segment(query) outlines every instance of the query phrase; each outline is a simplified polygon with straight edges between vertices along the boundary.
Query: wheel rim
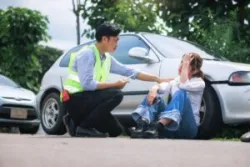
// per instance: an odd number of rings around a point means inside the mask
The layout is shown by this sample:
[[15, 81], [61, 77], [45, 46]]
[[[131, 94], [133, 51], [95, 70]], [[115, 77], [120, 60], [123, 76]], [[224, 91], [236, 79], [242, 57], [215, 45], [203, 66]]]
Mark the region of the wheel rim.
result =
[[206, 114], [206, 103], [203, 97], [200, 109], [200, 123], [201, 125], [204, 121]]
[[59, 105], [57, 101], [53, 98], [51, 98], [47, 100], [43, 108], [42, 115], [43, 122], [44, 126], [48, 129], [50, 129], [54, 127], [57, 121], [59, 114]]

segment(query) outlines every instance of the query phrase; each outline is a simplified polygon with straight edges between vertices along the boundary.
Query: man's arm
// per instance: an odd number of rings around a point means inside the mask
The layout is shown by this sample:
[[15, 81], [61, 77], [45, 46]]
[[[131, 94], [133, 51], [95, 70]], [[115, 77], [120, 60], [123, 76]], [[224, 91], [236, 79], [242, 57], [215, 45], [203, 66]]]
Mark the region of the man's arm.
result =
[[97, 88], [96, 88], [97, 90], [100, 89], [114, 88], [121, 89], [128, 83], [128, 79], [122, 79], [120, 80], [116, 81], [118, 82], [99, 82]]
[[125, 76], [133, 76], [130, 78], [134, 79], [138, 79], [144, 81], [148, 81], [160, 83], [167, 80], [166, 78], [162, 79], [157, 76], [149, 74], [142, 72], [139, 71], [128, 67], [124, 65], [119, 62], [113, 57], [111, 57], [111, 70], [110, 68], [111, 73], [119, 74]]
[[160, 83], [162, 82], [160, 78], [157, 76], [145, 73], [141, 72], [139, 72], [138, 76], [137, 74], [137, 79], [144, 81], [150, 81]]

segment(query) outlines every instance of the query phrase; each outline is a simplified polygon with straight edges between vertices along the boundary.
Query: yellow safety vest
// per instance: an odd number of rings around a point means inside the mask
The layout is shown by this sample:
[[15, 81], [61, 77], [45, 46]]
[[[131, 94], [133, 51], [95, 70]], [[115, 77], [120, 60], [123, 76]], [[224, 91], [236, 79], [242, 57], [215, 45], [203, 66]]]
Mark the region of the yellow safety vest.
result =
[[84, 91], [84, 88], [81, 86], [79, 76], [78, 78], [78, 73], [74, 71], [72, 67], [76, 58], [76, 56], [84, 50], [84, 49], [89, 48], [93, 49], [95, 56], [94, 76], [94, 80], [101, 82], [107, 81], [110, 72], [111, 60], [111, 56], [107, 53], [105, 53], [106, 58], [102, 63], [101, 58], [99, 52], [95, 45], [91, 45], [89, 46], [85, 46], [82, 48], [77, 52], [71, 54], [68, 69], [68, 74], [69, 74], [66, 80], [63, 85], [64, 87], [70, 94]]

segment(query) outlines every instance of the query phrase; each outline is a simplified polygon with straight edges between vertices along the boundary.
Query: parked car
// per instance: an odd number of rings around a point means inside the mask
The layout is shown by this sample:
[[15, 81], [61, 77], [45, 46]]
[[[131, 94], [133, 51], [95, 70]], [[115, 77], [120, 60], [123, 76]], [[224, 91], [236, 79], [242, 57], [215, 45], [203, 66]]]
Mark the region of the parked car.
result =
[[[223, 123], [228, 124], [238, 124], [250, 122], [250, 66], [246, 64], [231, 62], [224, 58], [216, 55], [200, 46], [192, 42], [180, 40], [175, 38], [149, 33], [138, 33], [134, 34], [121, 34], [116, 51], [112, 54], [117, 60], [129, 67], [140, 69], [142, 71], [164, 77], [173, 77], [177, 76], [178, 66], [184, 53], [191, 52], [196, 52], [200, 54], [204, 61], [202, 69], [204, 71], [206, 86], [200, 111], [201, 118], [201, 122], [199, 130], [199, 137], [206, 139], [213, 137], [220, 129]], [[67, 77], [67, 69], [71, 53], [79, 50], [82, 46], [94, 43], [96, 41], [89, 41], [89, 42], [76, 46], [65, 53], [56, 61], [43, 77], [40, 90], [37, 96], [37, 100], [41, 115], [41, 123], [45, 132], [49, 134], [65, 134], [65, 129], [62, 123], [62, 117], [65, 111], [59, 101], [59, 93], [62, 88], [62, 81]], [[146, 82], [135, 80], [131, 80], [123, 90], [125, 96], [123, 101], [112, 113], [127, 127], [132, 126], [131, 122], [130, 114], [142, 100], [144, 96], [148, 93], [149, 88], [156, 83]], [[123, 77], [119, 76], [120, 75], [111, 74], [108, 81], [115, 81]], [[234, 76], [238, 76], [245, 79], [241, 81]]]
[[0, 74], [0, 127], [19, 127], [20, 134], [21, 133], [33, 134], [37, 132], [40, 124], [39, 115], [39, 114], [36, 108], [36, 98], [35, 94], [31, 91], [28, 90], [21, 87], [12, 80], [9, 78], [5, 76]]

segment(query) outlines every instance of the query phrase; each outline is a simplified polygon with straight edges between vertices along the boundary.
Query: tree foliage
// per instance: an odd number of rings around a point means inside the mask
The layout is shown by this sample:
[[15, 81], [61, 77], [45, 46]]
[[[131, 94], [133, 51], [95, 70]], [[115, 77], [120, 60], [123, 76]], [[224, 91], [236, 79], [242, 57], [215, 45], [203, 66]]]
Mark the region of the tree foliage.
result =
[[234, 61], [249, 62], [250, 36], [250, 30], [249, 26], [250, 20], [250, 2], [248, 1], [236, 0], [238, 1], [229, 0], [225, 1], [219, 0], [177, 0], [173, 1], [169, 0], [154, 0], [155, 4], [157, 4], [157, 11], [159, 16], [165, 21], [166, 25], [172, 29], [172, 32], [168, 34], [178, 38], [187, 39], [196, 42], [212, 50], [218, 54], [226, 57]]
[[214, 17], [210, 18], [213, 22], [214, 23], [205, 28], [200, 26], [196, 23], [192, 23], [192, 24], [196, 29], [198, 33], [197, 32], [197, 37], [196, 42], [199, 43], [204, 46], [213, 51], [215, 54], [226, 57], [227, 59], [238, 62], [250, 63], [250, 48], [248, 42], [241, 36], [238, 34], [236, 37], [235, 30], [237, 30], [239, 26], [237, 20], [236, 22], [236, 17], [235, 12], [231, 12], [231, 13], [230, 17], [223, 19], [214, 19]]
[[94, 29], [99, 25], [105, 22], [110, 22], [118, 24], [123, 28], [123, 31], [129, 31], [136, 32], [140, 31], [149, 32], [160, 32], [159, 27], [155, 25], [157, 18], [156, 10], [155, 5], [152, 0], [143, 0], [139, 1], [127, 0], [91, 0], [91, 5], [83, 5], [81, 9], [83, 10], [82, 16], [84, 20], [87, 20], [87, 24], [92, 28], [84, 30], [83, 34], [90, 38], [94, 37], [93, 29]]
[[39, 82], [37, 83], [40, 85], [42, 78], [45, 73], [55, 62], [63, 53], [63, 51], [52, 47], [46, 46], [42, 46], [42, 45], [38, 47], [37, 56], [37, 58], [41, 67], [41, 72], [38, 73]]
[[38, 74], [42, 72], [42, 68], [37, 57], [37, 50], [39, 42], [46, 41], [50, 38], [46, 31], [47, 31], [48, 27], [48, 17], [44, 16], [38, 11], [36, 11], [24, 8], [16, 8], [10, 7], [5, 10], [0, 10], [0, 73], [1, 73], [11, 78], [20, 84], [20, 85], [33, 90], [37, 90], [39, 83], [39, 76]]
[[249, 2], [248, 1], [240, 0], [235, 1], [229, 0], [174, 0], [176, 1], [168, 0], [154, 0], [155, 4], [157, 4], [158, 14], [166, 23], [166, 25], [173, 28], [172, 35], [182, 37], [192, 38], [193, 34], [195, 34], [196, 30], [190, 23], [190, 19], [198, 23], [200, 27], [205, 28], [213, 24], [213, 20], [210, 19], [213, 17], [216, 19], [220, 19], [224, 20], [231, 16], [230, 13], [235, 10], [236, 14], [236, 20], [239, 24], [239, 27], [242, 32], [241, 36], [245, 36], [245, 33], [250, 36], [248, 29], [249, 29], [249, 25], [244, 24], [244, 20], [250, 22], [250, 15], [248, 6]]

